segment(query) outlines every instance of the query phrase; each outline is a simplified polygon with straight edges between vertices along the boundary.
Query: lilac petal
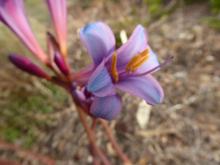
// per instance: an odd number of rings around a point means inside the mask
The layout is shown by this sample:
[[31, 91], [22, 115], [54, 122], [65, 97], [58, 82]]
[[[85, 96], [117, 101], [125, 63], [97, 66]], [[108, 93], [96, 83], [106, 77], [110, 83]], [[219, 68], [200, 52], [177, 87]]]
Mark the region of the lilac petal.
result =
[[68, 75], [69, 74], [69, 70], [63, 57], [64, 56], [61, 56], [57, 51], [54, 56], [54, 60], [57, 66], [64, 75]]
[[119, 113], [120, 112], [122, 107], [121, 106], [121, 101], [119, 97], [115, 95], [111, 96], [101, 97], [95, 97], [91, 106], [90, 111], [91, 115], [97, 118], [102, 118], [107, 120], [111, 120], [115, 118]]
[[95, 70], [92, 74], [88, 82], [87, 89], [87, 90], [95, 95], [95, 96], [102, 97], [109, 95], [111, 95], [115, 94], [115, 89], [110, 76], [104, 62], [102, 62]]
[[48, 6], [52, 19], [55, 29], [56, 34], [57, 36], [58, 42], [59, 42], [62, 54], [66, 55], [67, 52], [66, 51], [67, 47], [66, 49], [67, 31], [67, 9], [66, 0], [46, 0]]
[[121, 66], [125, 66], [132, 58], [134, 56], [143, 51], [147, 48], [147, 37], [146, 32], [143, 26], [139, 25], [138, 25], [133, 32], [131, 36], [128, 41], [117, 50], [118, 58], [118, 65]]
[[29, 49], [39, 58], [42, 62], [47, 63], [47, 57], [39, 45], [29, 25], [24, 11], [24, 7], [23, 0], [1, 0], [0, 3], [0, 21], [1, 21], [13, 31]]
[[80, 37], [83, 43], [88, 50], [88, 52], [91, 56], [95, 65], [96, 65], [100, 64], [103, 59], [112, 53], [113, 50], [114, 52], [115, 46], [115, 40], [114, 35], [109, 26], [101, 22], [95, 22], [97, 23], [93, 23], [89, 24], [80, 30]]
[[156, 54], [151, 50], [148, 44], [147, 37], [147, 35], [144, 27], [140, 25], [138, 25], [133, 32], [131, 36], [128, 41], [117, 50], [118, 58], [118, 69], [125, 68], [129, 61], [136, 55], [137, 55], [146, 49], [149, 48], [150, 52], [150, 55], [148, 60], [143, 64], [139, 67], [137, 71], [139, 72], [147, 71], [145, 70], [151, 69], [159, 64], [157, 58]]
[[50, 77], [47, 73], [46, 74], [43, 70], [33, 63], [32, 62], [31, 60], [26, 57], [18, 55], [15, 55], [13, 54], [9, 56], [9, 60], [17, 67], [22, 70], [28, 73], [39, 77], [44, 78], [49, 80], [50, 78]]
[[128, 92], [143, 99], [148, 103], [152, 105], [154, 105], [162, 102], [164, 95], [163, 90], [160, 85], [154, 77], [150, 75], [146, 75], [148, 76], [140, 77], [129, 77], [119, 82], [116, 86], [118, 88], [123, 91]]

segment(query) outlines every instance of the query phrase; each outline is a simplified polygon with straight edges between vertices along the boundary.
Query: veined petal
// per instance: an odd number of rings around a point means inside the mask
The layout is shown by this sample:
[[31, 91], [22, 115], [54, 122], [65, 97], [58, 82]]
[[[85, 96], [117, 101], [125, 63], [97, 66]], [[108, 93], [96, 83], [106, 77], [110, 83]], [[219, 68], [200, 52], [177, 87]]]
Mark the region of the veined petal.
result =
[[115, 94], [115, 90], [114, 86], [112, 82], [112, 80], [105, 65], [104, 60], [95, 70], [92, 74], [88, 82], [87, 89], [87, 90], [95, 95], [95, 96], [102, 97], [109, 95], [113, 95]]
[[55, 29], [55, 30], [57, 37], [58, 43], [59, 41], [61, 51], [63, 55], [66, 55], [67, 51], [66, 43], [67, 37], [67, 9], [66, 0], [46, 0], [48, 6], [52, 19]]
[[0, 3], [0, 21], [1, 21], [13, 31], [29, 49], [39, 58], [42, 62], [47, 63], [47, 57], [39, 45], [29, 25], [24, 11], [24, 7], [23, 0], [1, 0]]
[[144, 27], [140, 25], [138, 25], [133, 32], [128, 41], [124, 44], [117, 50], [118, 58], [118, 66], [121, 67], [121, 66], [123, 67], [128, 64], [128, 63], [132, 58], [133, 57], [143, 51], [148, 47], [147, 41], [147, 37], [146, 32]]
[[120, 98], [116, 95], [112, 95], [114, 96], [99, 97], [95, 97], [91, 106], [90, 110], [90, 114], [95, 117], [98, 118], [102, 118], [107, 120], [111, 120], [115, 118], [119, 113], [120, 112], [122, 107], [121, 106], [121, 102]]
[[89, 24], [80, 30], [80, 37], [83, 43], [88, 50], [88, 52], [91, 56], [95, 65], [96, 65], [100, 64], [102, 60], [113, 52], [115, 48], [115, 40], [114, 35], [109, 26], [101, 22], [95, 22], [97, 23], [93, 23]]
[[116, 87], [123, 91], [128, 92], [133, 95], [137, 96], [143, 99], [148, 103], [152, 105], [154, 105], [162, 102], [164, 95], [163, 90], [157, 80], [150, 75], [146, 75], [148, 76], [140, 77], [129, 77], [117, 83]]
[[49, 80], [50, 78], [50, 76], [39, 67], [33, 63], [32, 62], [29, 58], [22, 56], [13, 54], [9, 56], [9, 60], [17, 67], [22, 70], [28, 73], [39, 77], [44, 78]]

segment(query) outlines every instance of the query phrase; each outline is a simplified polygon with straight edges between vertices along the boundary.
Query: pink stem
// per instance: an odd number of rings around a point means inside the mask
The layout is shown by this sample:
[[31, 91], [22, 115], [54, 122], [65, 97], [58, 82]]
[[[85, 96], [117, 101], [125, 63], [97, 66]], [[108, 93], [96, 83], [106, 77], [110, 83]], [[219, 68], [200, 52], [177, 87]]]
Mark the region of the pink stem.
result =
[[111, 129], [108, 125], [106, 121], [99, 119], [101, 120], [99, 120], [101, 124], [105, 130], [106, 133], [114, 149], [118, 155], [121, 159], [122, 160], [123, 160], [125, 165], [132, 165], [131, 161], [129, 159], [123, 152], [116, 141], [116, 140], [113, 135]]
[[107, 158], [101, 150], [101, 149], [97, 147], [96, 142], [95, 136], [93, 131], [88, 125], [86, 121], [85, 115], [83, 110], [82, 109], [78, 107], [77, 110], [82, 124], [85, 129], [86, 132], [90, 143], [92, 147], [93, 150], [94, 148], [94, 151], [97, 155], [102, 161], [104, 164], [105, 165], [111, 165], [111, 164]]

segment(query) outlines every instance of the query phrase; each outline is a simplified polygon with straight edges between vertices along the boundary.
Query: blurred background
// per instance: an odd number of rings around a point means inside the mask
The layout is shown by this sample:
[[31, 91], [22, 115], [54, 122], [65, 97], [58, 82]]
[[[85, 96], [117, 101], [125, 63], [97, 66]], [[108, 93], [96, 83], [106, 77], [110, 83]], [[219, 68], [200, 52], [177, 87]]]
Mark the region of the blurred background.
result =
[[[107, 23], [113, 30], [117, 37], [117, 44], [121, 45], [120, 36], [122, 29], [129, 35], [138, 23], [147, 27], [150, 45], [157, 53], [161, 62], [169, 55], [174, 56], [174, 62], [154, 75], [161, 83], [165, 92], [165, 101], [160, 105], [153, 107], [147, 106], [143, 101], [123, 93], [123, 111], [111, 125], [117, 138], [123, 149], [137, 165], [187, 165], [220, 165], [220, 159], [220, 38], [220, 0], [86, 0], [68, 0], [69, 58], [73, 70], [78, 70], [91, 62], [80, 42], [78, 33], [79, 29], [88, 23], [101, 20]], [[26, 74], [16, 69], [7, 59], [7, 54], [15, 52], [19, 54], [31, 55], [13, 34], [1, 24], [0, 26], [0, 136], [0, 159], [15, 161], [25, 164], [41, 164], [40, 162], [18, 152], [22, 150], [33, 151], [41, 155], [45, 155], [56, 160], [57, 164], [64, 165], [91, 164], [91, 157], [88, 151], [88, 143], [74, 106], [65, 91], [51, 84]], [[38, 0], [25, 0], [28, 17], [34, 31], [43, 48], [45, 46], [46, 31], [53, 31], [45, 4]], [[120, 163], [108, 142], [104, 137], [101, 129], [97, 127], [98, 133], [98, 142], [107, 153], [114, 164]], [[13, 144], [11, 148], [3, 144]], [[20, 148], [13, 149], [14, 144]]]

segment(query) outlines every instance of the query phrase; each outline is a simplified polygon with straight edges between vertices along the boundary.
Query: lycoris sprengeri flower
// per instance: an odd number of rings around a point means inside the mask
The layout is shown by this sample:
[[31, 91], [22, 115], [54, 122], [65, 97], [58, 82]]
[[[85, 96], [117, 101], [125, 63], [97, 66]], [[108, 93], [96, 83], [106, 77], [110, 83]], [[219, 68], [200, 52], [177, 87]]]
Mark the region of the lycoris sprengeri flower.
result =
[[[118, 97], [116, 93], [116, 89], [119, 89], [123, 91], [128, 92], [143, 99], [149, 104], [154, 105], [162, 102], [164, 95], [163, 91], [160, 85], [151, 74], [160, 68], [163, 64], [159, 64], [157, 57], [148, 44], [146, 32], [144, 27], [140, 25], [137, 26], [128, 41], [119, 48], [115, 49], [115, 38], [110, 28], [105, 24], [101, 22], [88, 24], [88, 25], [81, 29], [80, 34], [81, 39], [93, 61], [93, 68], [94, 72], [88, 77], [88, 82], [86, 85], [86, 90], [94, 96], [94, 102], [91, 107], [90, 111], [93, 116], [111, 120], [117, 115], [121, 107]], [[112, 104], [116, 104], [117, 103], [118, 107], [114, 107], [111, 111], [105, 111], [104, 108], [99, 108], [106, 104], [106, 108]], [[114, 102], [112, 101], [115, 96]]]
[[161, 65], [158, 61], [157, 57], [148, 44], [146, 32], [144, 27], [140, 25], [136, 27], [129, 40], [118, 49], [115, 46], [115, 38], [110, 28], [102, 22], [90, 23], [80, 30], [80, 37], [82, 41], [93, 61], [93, 65], [88, 67], [84, 70], [77, 72], [72, 72], [68, 64], [67, 57], [67, 23], [66, 0], [45, 0], [51, 15], [53, 26], [54, 24], [55, 37], [51, 32], [47, 32], [47, 46], [48, 48], [47, 55], [39, 45], [29, 25], [24, 9], [23, 0], [0, 0], [0, 20], [14, 32], [34, 55], [51, 69], [56, 74], [51, 76], [49, 75], [25, 56], [17, 55], [14, 53], [9, 58], [11, 62], [24, 71], [39, 77], [46, 79], [64, 87], [75, 97], [79, 97], [77, 103], [85, 107], [85, 112], [95, 118], [101, 118], [111, 120], [115, 118], [121, 109], [121, 98], [116, 94], [116, 89], [128, 92], [143, 99], [149, 104], [154, 105], [162, 102], [164, 95], [163, 91], [160, 85], [152, 75], [152, 73], [160, 69]]
[[[90, 23], [80, 30], [80, 37], [84, 46], [88, 49], [88, 54], [92, 57], [93, 64], [77, 72], [72, 71], [68, 63], [67, 38], [67, 21], [66, 0], [45, 0], [54, 26], [55, 36], [50, 31], [46, 32], [47, 36], [46, 45], [47, 43], [47, 51], [43, 50], [38, 43], [30, 27], [25, 13], [23, 0], [0, 0], [0, 21], [13, 31], [17, 36], [34, 55], [40, 61], [48, 67], [46, 68], [53, 72], [48, 72], [37, 65], [28, 57], [15, 53], [9, 54], [9, 60], [18, 68], [28, 73], [44, 79], [64, 88], [71, 96], [75, 104], [80, 120], [86, 131], [91, 147], [91, 153], [94, 158], [94, 163], [107, 165], [111, 164], [109, 160], [96, 144], [95, 137], [95, 128], [97, 121], [102, 125], [112, 145], [119, 157], [123, 160], [124, 164], [132, 164], [128, 157], [120, 149], [112, 135], [110, 128], [104, 120], [112, 120], [118, 115], [122, 107], [121, 99], [117, 92], [118, 89], [122, 91], [128, 92], [143, 99], [149, 104], [154, 105], [162, 102], [164, 95], [162, 88], [152, 74], [170, 61], [170, 58], [161, 64], [158, 61], [157, 56], [149, 46], [145, 29], [142, 25], [138, 25], [127, 42], [123, 44], [120, 48], [116, 48], [115, 43], [115, 38], [111, 29], [105, 24], [101, 22]], [[93, 122], [91, 128], [88, 124], [84, 113], [88, 114]]]

